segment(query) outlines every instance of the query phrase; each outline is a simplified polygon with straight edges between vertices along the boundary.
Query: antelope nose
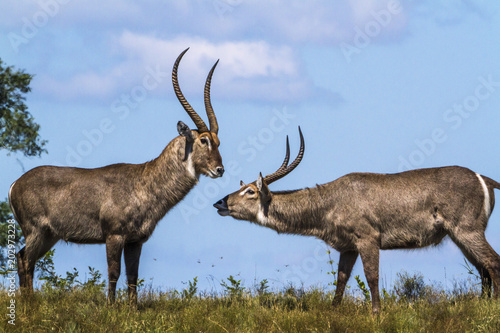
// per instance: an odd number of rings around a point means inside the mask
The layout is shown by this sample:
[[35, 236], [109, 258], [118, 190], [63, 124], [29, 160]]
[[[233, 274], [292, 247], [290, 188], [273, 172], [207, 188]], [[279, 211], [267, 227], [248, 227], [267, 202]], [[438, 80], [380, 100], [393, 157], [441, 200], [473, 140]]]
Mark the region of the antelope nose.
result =
[[227, 209], [227, 202], [228, 196], [227, 196], [222, 199], [221, 199], [214, 204], [213, 206], [218, 209]]
[[223, 173], [224, 175], [224, 171], [225, 171], [223, 166], [220, 166], [216, 168], [216, 170], [217, 176], [222, 177]]

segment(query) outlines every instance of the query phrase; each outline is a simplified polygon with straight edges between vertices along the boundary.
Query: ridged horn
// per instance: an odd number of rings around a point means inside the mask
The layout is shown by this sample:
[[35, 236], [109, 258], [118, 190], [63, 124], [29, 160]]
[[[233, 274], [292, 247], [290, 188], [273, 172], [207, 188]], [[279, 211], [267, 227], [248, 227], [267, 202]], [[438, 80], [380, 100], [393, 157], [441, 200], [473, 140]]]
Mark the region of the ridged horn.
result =
[[191, 106], [187, 101], [182, 92], [179, 86], [177, 74], [178, 67], [181, 60], [184, 55], [189, 49], [189, 47], [179, 55], [174, 64], [172, 72], [172, 80], [174, 91], [179, 101], [185, 110], [191, 118], [195, 124], [199, 132], [208, 132], [209, 130], [204, 122], [201, 118]]
[[271, 182], [274, 181], [273, 178], [276, 175], [281, 173], [287, 166], [289, 161], [290, 153], [289, 138], [287, 134], [286, 141], [286, 153], [285, 158], [282, 164], [278, 169], [278, 170], [273, 173], [273, 174], [266, 176], [266, 180]]
[[213, 73], [219, 61], [218, 59], [217, 61], [212, 68], [209, 73], [206, 80], [204, 91], [204, 99], [206, 112], [209, 120], [210, 130], [212, 132], [216, 134], [218, 134], [218, 125], [216, 117], [213, 109], [211, 104], [210, 91], [211, 81]]
[[289, 158], [290, 151], [289, 147], [288, 136], [287, 137], [287, 150], [284, 162], [277, 171], [265, 177], [264, 180], [268, 185], [282, 178], [288, 174], [295, 169], [302, 160], [305, 148], [305, 144], [301, 129], [299, 125], [299, 128], [300, 142], [301, 140], [299, 152], [295, 160], [291, 164], [287, 166]]

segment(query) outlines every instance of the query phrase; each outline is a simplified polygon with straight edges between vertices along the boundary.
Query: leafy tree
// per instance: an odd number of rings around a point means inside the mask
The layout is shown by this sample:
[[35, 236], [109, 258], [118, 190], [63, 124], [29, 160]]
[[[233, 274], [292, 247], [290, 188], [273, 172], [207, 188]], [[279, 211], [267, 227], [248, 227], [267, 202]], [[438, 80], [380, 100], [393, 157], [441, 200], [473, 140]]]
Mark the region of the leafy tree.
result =
[[25, 96], [31, 89], [29, 85], [34, 75], [28, 74], [21, 70], [16, 70], [11, 66], [5, 67], [2, 60], [0, 58], [0, 149], [5, 149], [9, 152], [21, 152], [26, 156], [38, 156], [47, 151], [43, 148], [47, 142], [40, 139], [39, 132], [40, 126], [34, 122], [34, 119], [28, 111], [28, 107], [25, 103]]
[[[40, 156], [48, 151], [44, 148], [46, 141], [40, 138], [39, 133], [40, 125], [34, 122], [34, 119], [28, 111], [28, 107], [25, 103], [25, 95], [31, 90], [29, 85], [34, 75], [25, 73], [23, 70], [17, 70], [10, 66], [5, 66], [0, 58], [0, 150], [5, 150], [9, 153], [7, 154], [21, 152], [26, 156]], [[8, 220], [13, 218], [7, 199], [0, 202], [0, 266], [5, 266], [6, 261], [5, 254], [5, 250], [8, 240], [7, 241]], [[18, 246], [23, 243], [21, 231], [16, 223], [16, 238]]]

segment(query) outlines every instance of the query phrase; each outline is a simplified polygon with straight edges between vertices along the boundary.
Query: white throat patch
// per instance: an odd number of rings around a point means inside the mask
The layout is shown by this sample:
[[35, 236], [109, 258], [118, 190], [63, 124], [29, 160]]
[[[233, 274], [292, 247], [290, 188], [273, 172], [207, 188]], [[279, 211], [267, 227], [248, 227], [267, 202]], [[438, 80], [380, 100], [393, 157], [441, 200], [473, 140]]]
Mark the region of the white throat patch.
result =
[[259, 210], [257, 216], [257, 220], [259, 224], [264, 225], [264, 226], [268, 224], [269, 220], [268, 221], [268, 217], [266, 217], [264, 213], [264, 209], [261, 204], [260, 206], [259, 204]]
[[187, 165], [186, 167], [189, 174], [194, 178], [199, 179], [199, 175], [196, 174], [196, 169], [195, 171], [194, 163], [192, 159], [192, 155], [190, 154], [187, 161]]
[[483, 207], [487, 217], [489, 218], [491, 213], [490, 200], [489, 190], [488, 189], [485, 182], [481, 175], [480, 175], [476, 173], [476, 175], [479, 180], [483, 190], [484, 194], [484, 200]]

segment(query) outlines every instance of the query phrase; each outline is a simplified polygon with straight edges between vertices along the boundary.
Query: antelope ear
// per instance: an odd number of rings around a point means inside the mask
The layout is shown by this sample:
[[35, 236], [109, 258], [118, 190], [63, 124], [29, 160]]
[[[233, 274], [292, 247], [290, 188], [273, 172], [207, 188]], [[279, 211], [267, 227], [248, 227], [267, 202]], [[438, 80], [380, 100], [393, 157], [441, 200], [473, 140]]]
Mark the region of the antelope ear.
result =
[[246, 185], [241, 179], [240, 183], [240, 187], [242, 187], [246, 186]]
[[260, 191], [262, 190], [263, 186], [263, 180], [262, 173], [259, 173], [259, 176], [256, 182], [257, 189]]
[[186, 137], [187, 141], [191, 142], [194, 141], [194, 138], [192, 133], [190, 129], [186, 124], [181, 121], [179, 121], [177, 125], [177, 129], [179, 134], [182, 136]]
[[262, 174], [260, 173], [258, 178], [256, 182], [256, 187], [257, 185], [258, 190], [265, 198], [269, 198], [271, 194], [267, 185], [264, 181]]

